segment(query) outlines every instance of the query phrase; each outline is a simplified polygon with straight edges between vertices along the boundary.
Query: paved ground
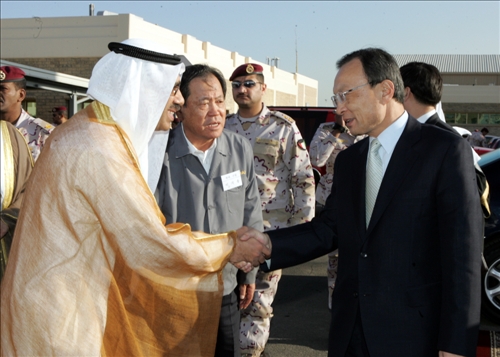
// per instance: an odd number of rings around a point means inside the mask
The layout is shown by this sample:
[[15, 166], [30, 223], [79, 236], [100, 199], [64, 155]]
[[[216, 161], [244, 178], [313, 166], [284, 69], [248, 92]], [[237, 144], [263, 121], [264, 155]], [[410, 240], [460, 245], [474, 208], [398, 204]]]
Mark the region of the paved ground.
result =
[[290, 357], [294, 356], [307, 357], [327, 357], [328, 334], [330, 315], [327, 304], [327, 280], [326, 276], [327, 256], [325, 256], [296, 267], [285, 269], [279, 285], [276, 299], [274, 303], [274, 315], [271, 327], [271, 336], [266, 349], [272, 357]]
[[[315, 260], [296, 267], [286, 269], [279, 284], [277, 296], [274, 305], [274, 315], [271, 326], [271, 336], [266, 349], [272, 357], [327, 357], [328, 330], [330, 321], [330, 315], [327, 305], [327, 281], [326, 277], [327, 255]], [[483, 319], [481, 329], [485, 330], [500, 331], [499, 326]], [[495, 352], [500, 356], [500, 351]]]

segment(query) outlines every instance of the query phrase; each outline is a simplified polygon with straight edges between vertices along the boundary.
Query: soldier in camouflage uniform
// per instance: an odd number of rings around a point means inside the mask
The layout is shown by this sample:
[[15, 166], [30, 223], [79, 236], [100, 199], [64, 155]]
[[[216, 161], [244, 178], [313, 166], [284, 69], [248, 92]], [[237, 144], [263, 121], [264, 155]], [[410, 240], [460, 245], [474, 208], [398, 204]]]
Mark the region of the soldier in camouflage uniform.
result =
[[[316, 198], [317, 206], [322, 208], [331, 192], [331, 186], [333, 182], [334, 168], [334, 163], [338, 153], [347, 147], [340, 138], [340, 135], [346, 131], [340, 124], [333, 122], [328, 122], [320, 124], [311, 142], [309, 150], [312, 164], [318, 167], [326, 166], [326, 172], [320, 179], [316, 192]], [[319, 213], [317, 209], [316, 214]]]
[[[320, 124], [312, 140], [310, 147], [311, 163], [316, 166], [321, 167], [326, 164], [326, 173], [321, 178], [316, 193], [316, 214], [319, 214], [325, 203], [327, 198], [330, 194], [333, 181], [334, 169], [334, 163], [338, 153], [365, 137], [365, 135], [357, 136], [353, 136], [343, 125], [343, 121], [341, 118], [340, 123], [334, 122], [329, 122]], [[332, 296], [335, 285], [337, 275], [338, 259], [338, 249], [328, 254], [327, 276], [328, 290], [328, 307], [331, 309]]]
[[25, 72], [18, 67], [10, 66], [2, 66], [0, 69], [0, 120], [6, 120], [15, 126], [23, 135], [30, 149], [34, 162], [37, 159], [41, 151], [46, 140], [55, 127], [41, 119], [30, 116], [22, 107], [22, 102], [26, 96], [26, 85]]
[[[314, 177], [305, 143], [293, 119], [282, 113], [269, 110], [262, 101], [266, 86], [262, 72], [264, 68], [257, 64], [244, 64], [235, 69], [231, 77], [234, 101], [239, 105], [239, 112], [227, 117], [225, 128], [245, 136], [252, 144], [254, 155], [254, 161], [261, 199], [265, 230], [277, 229], [291, 226], [309, 221], [314, 217], [315, 193]], [[264, 355], [264, 349], [269, 337], [270, 321], [273, 311], [271, 305], [277, 290], [277, 285], [281, 275], [281, 270], [268, 273], [258, 272], [254, 298], [250, 306], [241, 312], [240, 343], [243, 357]]]
[[[328, 122], [320, 124], [311, 142], [309, 150], [312, 164], [318, 167], [326, 166], [326, 171], [319, 181], [316, 191], [316, 216], [320, 213], [325, 203], [327, 198], [330, 194], [333, 181], [334, 169], [334, 163], [339, 152], [347, 148], [340, 136], [345, 132], [345, 128], [341, 125], [335, 122]], [[327, 278], [328, 286], [328, 307], [331, 308], [331, 299], [337, 275], [338, 257], [338, 249], [328, 254]]]

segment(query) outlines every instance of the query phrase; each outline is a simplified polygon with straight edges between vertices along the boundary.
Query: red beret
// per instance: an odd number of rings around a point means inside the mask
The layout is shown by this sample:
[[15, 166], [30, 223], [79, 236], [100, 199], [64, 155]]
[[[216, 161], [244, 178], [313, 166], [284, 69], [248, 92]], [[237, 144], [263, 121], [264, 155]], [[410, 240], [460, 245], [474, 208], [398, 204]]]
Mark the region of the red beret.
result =
[[237, 77], [255, 74], [262, 74], [263, 72], [263, 67], [260, 65], [252, 63], [249, 63], [241, 65], [235, 69], [231, 76], [229, 80], [232, 81]]
[[1, 66], [0, 69], [0, 81], [5, 82], [11, 82], [23, 80], [25, 75], [25, 72], [21, 69], [17, 67], [11, 66]]
[[63, 106], [58, 106], [60, 107], [54, 107], [52, 108], [52, 112], [54, 112], [67, 111], [67, 107]]

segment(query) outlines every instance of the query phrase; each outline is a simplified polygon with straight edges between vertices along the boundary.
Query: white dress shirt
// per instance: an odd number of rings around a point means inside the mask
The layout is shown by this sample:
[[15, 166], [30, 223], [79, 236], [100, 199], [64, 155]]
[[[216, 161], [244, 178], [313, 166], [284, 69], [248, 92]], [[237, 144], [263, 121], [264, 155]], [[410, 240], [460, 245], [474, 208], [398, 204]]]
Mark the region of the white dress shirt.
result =
[[[379, 150], [379, 155], [382, 161], [384, 175], [395, 147], [400, 138], [407, 123], [408, 119], [408, 114], [405, 110], [402, 115], [388, 127], [377, 137], [382, 147]], [[375, 139], [371, 136], [369, 139], [370, 143]]]
[[215, 149], [217, 145], [217, 139], [214, 139], [213, 143], [209, 149], [208, 149], [204, 152], [202, 151], [197, 149], [189, 140], [186, 136], [183, 127], [181, 123], [181, 125], [183, 134], [187, 141], [190, 153], [195, 156], [199, 159], [207, 174], [209, 173], [209, 172], [214, 155]]
[[432, 110], [417, 118], [417, 122], [418, 121], [423, 124], [426, 123], [429, 118], [433, 115], [437, 113], [437, 111], [436, 110]]

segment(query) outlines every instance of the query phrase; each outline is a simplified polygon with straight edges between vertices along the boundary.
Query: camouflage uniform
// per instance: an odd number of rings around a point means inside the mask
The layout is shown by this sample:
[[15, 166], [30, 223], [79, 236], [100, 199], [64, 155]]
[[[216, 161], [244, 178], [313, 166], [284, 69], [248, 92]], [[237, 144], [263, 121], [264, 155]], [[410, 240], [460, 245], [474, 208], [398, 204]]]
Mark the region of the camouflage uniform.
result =
[[333, 181], [334, 169], [334, 163], [338, 153], [346, 148], [341, 139], [337, 138], [333, 135], [333, 128], [336, 123], [330, 122], [320, 124], [311, 142], [309, 151], [312, 164], [318, 167], [326, 166], [326, 173], [320, 179], [316, 192], [316, 201], [323, 205], [325, 204], [326, 200], [330, 193]]
[[16, 124], [17, 129], [22, 133], [29, 147], [34, 161], [36, 161], [48, 137], [55, 127], [41, 119], [32, 117], [23, 109], [22, 110], [21, 114]]
[[[321, 123], [314, 136], [310, 147], [311, 163], [316, 166], [321, 167], [326, 164], [326, 173], [321, 178], [316, 193], [316, 200], [319, 204], [324, 205], [331, 191], [331, 186], [333, 182], [334, 168], [334, 163], [339, 152], [365, 137], [365, 135], [359, 136], [354, 136], [347, 132], [341, 133], [338, 138], [334, 137], [332, 133], [335, 122]], [[327, 276], [328, 290], [328, 307], [331, 309], [332, 296], [337, 276], [338, 258], [338, 250], [335, 250], [328, 254]]]
[[[265, 106], [259, 116], [253, 121], [246, 121], [235, 114], [227, 117], [225, 128], [245, 136], [252, 143], [254, 154], [254, 161], [261, 200], [264, 222], [264, 230], [270, 230], [291, 226], [309, 221], [314, 217], [315, 192], [313, 173], [305, 143], [293, 119], [283, 113], [271, 111]], [[277, 290], [277, 285], [281, 275], [281, 270], [268, 273], [259, 272], [257, 276], [256, 289], [253, 301], [248, 308], [242, 311], [240, 330], [240, 345], [243, 356], [260, 356], [264, 349], [269, 337], [270, 321], [273, 309], [271, 305]]]
[[[321, 177], [316, 190], [316, 201], [323, 207], [327, 198], [330, 194], [333, 181], [334, 169], [334, 164], [338, 153], [346, 148], [341, 139], [337, 138], [333, 135], [334, 121], [320, 124], [312, 140], [309, 150], [312, 164], [318, 167], [326, 166], [326, 173]], [[328, 305], [331, 309], [331, 299], [337, 275], [338, 255], [338, 249], [328, 254], [327, 278], [328, 282]]]

